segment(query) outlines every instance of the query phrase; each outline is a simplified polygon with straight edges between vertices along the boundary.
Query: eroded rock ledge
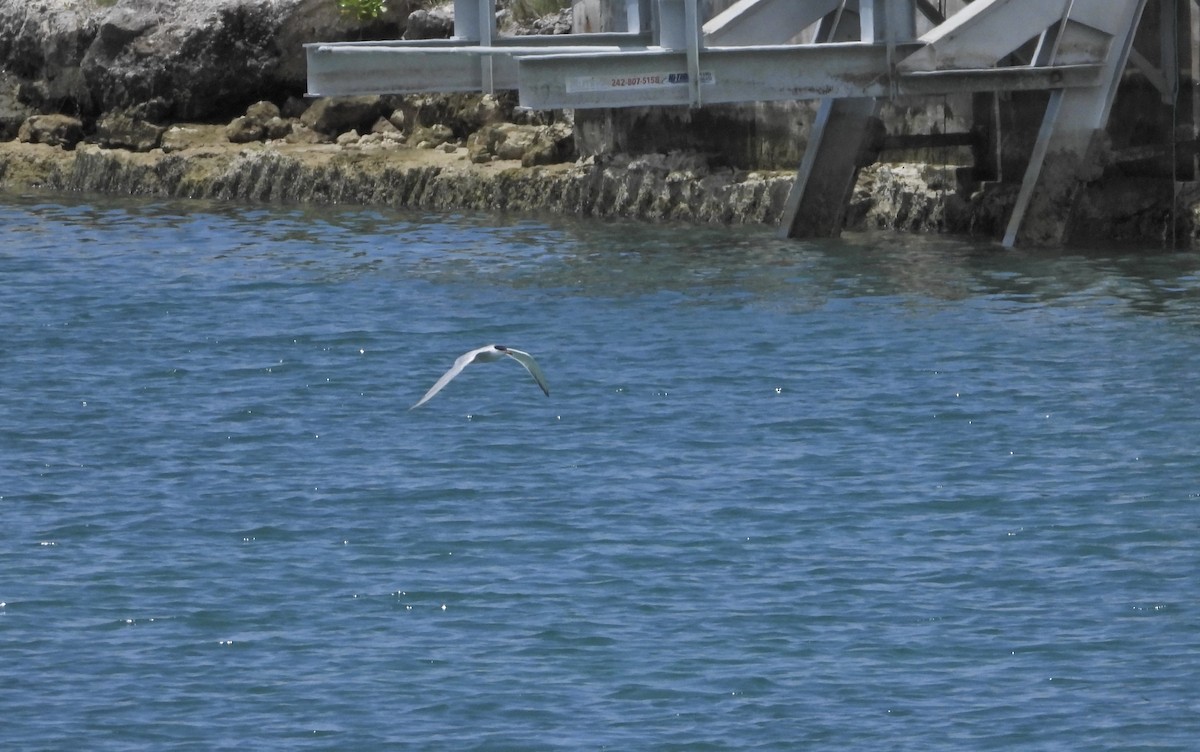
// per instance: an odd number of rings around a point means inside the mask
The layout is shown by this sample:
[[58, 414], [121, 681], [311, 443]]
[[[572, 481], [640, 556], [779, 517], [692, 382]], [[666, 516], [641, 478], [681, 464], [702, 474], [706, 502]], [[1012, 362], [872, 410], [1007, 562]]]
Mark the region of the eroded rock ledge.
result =
[[[82, 143], [72, 150], [45, 144], [0, 142], [0, 190], [12, 193], [42, 191], [290, 203], [357, 204], [441, 211], [470, 210], [733, 225], [777, 226], [794, 176], [791, 171], [749, 171], [710, 168], [702, 156], [679, 154], [591, 159], [529, 167], [512, 158], [473, 163], [466, 149], [391, 148], [371, 144], [307, 144], [282, 141], [235, 144], [226, 139], [221, 125], [176, 125], [176, 150], [139, 152]], [[877, 164], [863, 170], [847, 218], [848, 228], [962, 234], [994, 239], [1001, 232], [1015, 196], [1015, 186], [991, 186], [966, 194], [954, 166], [911, 164]], [[1200, 245], [1200, 192], [1193, 183], [1173, 187], [1156, 183], [1133, 191], [1126, 186], [1093, 185], [1082, 198], [1078, 216], [1092, 227], [1094, 240], [1132, 240], [1142, 245]]]
[[258, 144], [238, 145], [216, 142], [175, 151], [139, 153], [82, 144], [72, 152], [44, 144], [0, 143], [0, 189], [12, 191], [45, 190], [179, 198], [379, 205], [442, 211], [461, 210], [563, 214], [584, 217], [617, 217], [709, 223], [776, 223], [791, 182], [791, 174], [710, 172], [693, 158], [656, 155], [604, 164], [588, 161], [525, 168], [516, 160], [496, 160], [481, 164], [472, 163], [463, 149], [453, 153], [432, 149], [389, 150], [331, 145]]

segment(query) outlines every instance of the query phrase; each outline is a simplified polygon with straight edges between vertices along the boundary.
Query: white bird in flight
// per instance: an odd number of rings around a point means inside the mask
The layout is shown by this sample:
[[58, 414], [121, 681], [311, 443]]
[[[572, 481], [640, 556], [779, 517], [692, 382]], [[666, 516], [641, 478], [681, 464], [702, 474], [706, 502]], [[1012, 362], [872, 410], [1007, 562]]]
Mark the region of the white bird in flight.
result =
[[498, 360], [505, 356], [511, 357], [522, 365], [532, 376], [544, 393], [549, 397], [549, 390], [544, 375], [533, 356], [526, 352], [500, 345], [488, 345], [468, 352], [458, 357], [451, 368], [443, 374], [416, 404], [409, 408], [411, 410], [422, 405], [433, 397], [470, 364], [478, 362], [490, 362]]

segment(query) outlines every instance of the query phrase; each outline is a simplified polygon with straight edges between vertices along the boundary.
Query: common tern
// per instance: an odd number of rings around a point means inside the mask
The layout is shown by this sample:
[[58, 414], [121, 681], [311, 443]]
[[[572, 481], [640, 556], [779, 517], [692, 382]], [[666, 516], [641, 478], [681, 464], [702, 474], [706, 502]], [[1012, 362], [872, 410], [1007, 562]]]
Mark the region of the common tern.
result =
[[488, 345], [468, 352], [458, 357], [451, 368], [443, 374], [416, 404], [409, 408], [411, 410], [422, 405], [433, 397], [470, 364], [478, 362], [490, 362], [498, 360], [505, 356], [511, 357], [522, 365], [532, 376], [544, 393], [549, 397], [549, 390], [545, 377], [533, 356], [526, 352], [500, 345]]

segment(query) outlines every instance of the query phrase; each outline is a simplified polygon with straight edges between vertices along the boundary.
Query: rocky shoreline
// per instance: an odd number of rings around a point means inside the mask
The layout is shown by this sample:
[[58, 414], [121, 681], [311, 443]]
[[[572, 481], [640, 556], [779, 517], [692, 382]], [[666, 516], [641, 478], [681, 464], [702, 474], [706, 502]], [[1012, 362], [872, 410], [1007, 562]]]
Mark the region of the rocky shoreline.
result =
[[[0, 189], [11, 193], [27, 191], [98, 192], [117, 195], [294, 203], [378, 205], [439, 211], [462, 210], [559, 214], [583, 217], [612, 217], [728, 224], [776, 222], [792, 178], [786, 174], [699, 174], [668, 157], [651, 156], [604, 165], [589, 161], [523, 167], [518, 159], [500, 159], [481, 164], [471, 162], [465, 153], [428, 149], [378, 149], [332, 144], [233, 144], [214, 141], [169, 152], [158, 150], [140, 153], [83, 143], [72, 151], [44, 144], [0, 143]], [[196, 131], [212, 130], [214, 126], [175, 126]]]
[[[256, 102], [226, 124], [158, 124], [134, 108], [100, 117], [89, 135], [82, 119], [60, 114], [31, 116], [21, 124], [16, 139], [0, 143], [0, 191], [99, 192], [118, 195], [273, 202], [377, 205], [438, 211], [471, 210], [713, 224], [778, 224], [795, 173], [790, 170], [747, 170], [711, 166], [708, 155], [680, 152], [579, 158], [573, 149], [570, 117], [523, 112], [504, 99], [483, 95], [328, 98], [311, 102], [289, 100], [282, 109], [267, 101]], [[856, 226], [938, 232], [954, 231], [969, 215], [956, 187], [956, 168], [913, 165], [877, 165], [865, 171], [853, 212]]]
[[[333, 0], [200, 0], [174, 5], [157, 0], [0, 0], [0, 191], [52, 191], [221, 200], [372, 204], [406, 208], [542, 213], [710, 223], [776, 223], [790, 184], [791, 172], [712, 169], [701, 155], [655, 154], [579, 159], [569, 113], [522, 112], [511, 98], [476, 95], [374, 97], [308, 101], [299, 96], [304, 92], [303, 42], [369, 37], [390, 38], [448, 34], [451, 24], [443, 12], [402, 0], [390, 3], [387, 15], [365, 28], [338, 14]], [[539, 34], [570, 31], [561, 14], [526, 24]]]
[[[750, 171], [710, 167], [703, 155], [677, 153], [580, 159], [549, 164], [523, 165], [519, 156], [474, 162], [465, 146], [415, 147], [362, 137], [340, 143], [294, 143], [283, 140], [230, 143], [221, 124], [175, 124], [164, 130], [166, 148], [137, 151], [84, 142], [69, 150], [62, 146], [13, 140], [0, 143], [0, 191], [15, 194], [33, 192], [88, 193], [150, 197], [286, 203], [353, 204], [441, 211], [459, 210], [706, 224], [777, 226], [794, 176], [794, 171]], [[967, 193], [958, 166], [880, 162], [862, 170], [847, 217], [847, 229], [964, 235], [993, 240], [1002, 232], [1017, 186], [986, 186]], [[1171, 185], [1159, 181], [1133, 189], [1125, 183], [1092, 186], [1083, 198], [1080, 214], [1092, 232], [1075, 234], [1085, 242], [1125, 241], [1140, 247], [1200, 247], [1200, 192], [1195, 184]]]
[[[369, 30], [346, 25], [329, 0], [196, 0], [182, 5], [153, 0], [0, 0], [0, 191], [99, 192], [118, 195], [294, 203], [365, 204], [436, 211], [471, 210], [733, 225], [778, 225], [795, 170], [735, 168], [718, 155], [687, 152], [579, 155], [572, 112], [536, 113], [520, 109], [510, 96], [454, 95], [304, 100], [303, 43], [371, 33], [383, 38], [447, 33], [446, 19], [400, 0]], [[1016, 192], [1012, 184], [973, 184], [970, 169], [953, 164], [877, 163], [862, 170], [847, 219], [848, 228], [999, 236]], [[1200, 245], [1200, 196], [1194, 184], [1099, 182], [1084, 192], [1076, 240], [1127, 240], [1142, 245]], [[565, 32], [562, 20], [540, 26]]]

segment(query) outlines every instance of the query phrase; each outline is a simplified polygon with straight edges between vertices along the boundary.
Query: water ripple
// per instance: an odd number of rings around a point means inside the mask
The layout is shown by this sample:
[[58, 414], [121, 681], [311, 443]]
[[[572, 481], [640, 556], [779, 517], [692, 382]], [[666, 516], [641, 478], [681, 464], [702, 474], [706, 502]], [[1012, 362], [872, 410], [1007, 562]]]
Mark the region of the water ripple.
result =
[[[1200, 357], [1200, 256], [1151, 252], [1012, 253], [959, 240], [859, 234], [828, 243], [779, 241], [766, 232], [333, 209], [7, 197], [0, 207], [0, 355], [6, 382], [0, 394], [0, 740], [15, 748], [197, 748], [714, 749], [1190, 749], [1197, 727], [1197, 484], [1195, 367]], [[549, 400], [511, 362], [474, 366], [420, 411], [407, 410], [458, 353], [491, 341], [534, 351], [552, 380]]]

